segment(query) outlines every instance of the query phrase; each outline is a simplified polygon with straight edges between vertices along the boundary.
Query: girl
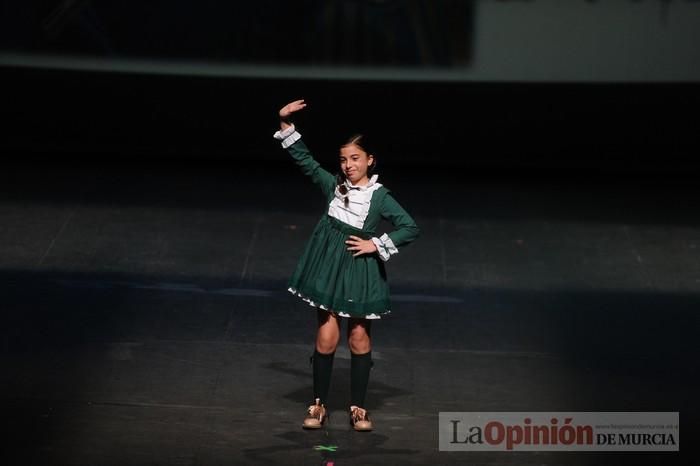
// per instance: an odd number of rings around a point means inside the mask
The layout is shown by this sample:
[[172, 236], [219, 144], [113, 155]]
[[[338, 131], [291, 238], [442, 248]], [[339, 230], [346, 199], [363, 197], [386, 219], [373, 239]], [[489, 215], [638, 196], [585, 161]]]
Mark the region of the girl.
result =
[[[296, 163], [321, 189], [328, 203], [328, 208], [314, 229], [288, 285], [288, 290], [317, 308], [317, 333], [314, 353], [312, 357], [314, 403], [309, 406], [303, 427], [309, 429], [321, 428], [327, 417], [326, 407], [334, 356], [340, 337], [341, 318], [347, 319], [347, 336], [351, 357], [351, 391], [350, 422], [356, 431], [372, 431], [372, 423], [364, 406], [371, 365], [371, 322], [390, 312], [389, 292], [384, 263], [402, 247], [417, 238], [419, 231], [413, 219], [397, 202], [383, 185], [377, 182], [378, 175], [373, 173], [377, 162], [373, 154], [368, 151], [362, 135], [352, 136], [339, 150], [340, 173], [334, 176], [322, 168], [310, 153], [290, 120], [292, 114], [306, 107], [304, 100], [297, 100], [285, 105], [279, 112], [281, 129], [273, 135], [290, 154]], [[382, 218], [389, 220], [395, 229], [378, 237], [375, 232]]]

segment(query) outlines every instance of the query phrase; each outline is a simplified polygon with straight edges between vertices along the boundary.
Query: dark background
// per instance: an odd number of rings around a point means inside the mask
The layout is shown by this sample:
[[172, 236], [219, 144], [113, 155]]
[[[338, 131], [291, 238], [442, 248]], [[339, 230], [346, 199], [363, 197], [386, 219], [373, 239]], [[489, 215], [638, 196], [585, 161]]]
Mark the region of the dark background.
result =
[[[655, 81], [630, 72], [628, 81], [582, 80], [520, 81], [503, 73], [498, 80], [432, 80], [429, 73], [478, 69], [473, 56], [479, 45], [474, 32], [487, 2], [329, 1], [230, 3], [211, 1], [192, 3], [182, 1], [130, 4], [77, 0], [26, 2], [2, 1], [0, 56], [33, 57], [34, 66], [18, 66], [10, 60], [0, 60], [3, 86], [2, 112], [5, 123], [0, 149], [10, 160], [91, 164], [117, 160], [125, 163], [256, 164], [262, 160], [276, 162], [283, 157], [272, 137], [278, 108], [292, 99], [305, 98], [309, 106], [296, 123], [323, 164], [334, 164], [338, 145], [355, 131], [371, 135], [384, 168], [404, 166], [463, 168], [502, 175], [589, 176], [596, 174], [671, 174], [675, 177], [694, 173], [699, 144], [694, 116], [700, 102], [700, 86], [695, 80]], [[248, 76], [122, 71], [111, 65], [116, 59], [250, 66]], [[98, 71], [43, 64], [45, 58], [105, 60]], [[521, 6], [562, 14], [546, 2], [498, 2], [516, 17]], [[343, 69], [392, 70], [381, 79], [343, 78]], [[338, 70], [334, 79], [312, 77], [315, 65]], [[531, 65], [545, 69], [553, 43]], [[309, 71], [304, 77], [290, 78], [289, 64]], [[660, 30], [673, 37], [672, 24], [659, 15]], [[279, 76], [269, 69], [255, 76], [255, 66], [281, 66]], [[682, 76], [688, 61], [678, 51], [677, 75]], [[581, 47], [570, 59], [586, 67]], [[640, 2], [629, 2], [629, 15], [639, 14]], [[405, 74], [425, 70], [423, 79], [405, 79]], [[676, 3], [659, 11], [665, 15], [679, 7]], [[645, 37], [629, 35], [630, 43], [641, 42]], [[604, 17], [605, 5], [592, 4]]]
[[285, 102], [303, 97], [310, 106], [297, 118], [297, 125], [324, 163], [334, 163], [337, 146], [356, 130], [373, 136], [380, 156], [387, 165], [447, 166], [492, 169], [597, 172], [671, 172], [682, 174], [695, 169], [698, 150], [697, 123], [694, 116], [700, 103], [700, 87], [696, 84], [660, 83], [648, 84], [359, 82], [168, 76], [24, 69], [4, 69], [6, 121], [2, 149], [20, 161], [27, 157], [92, 163], [108, 157], [126, 161], [185, 160], [195, 163], [237, 163], [242, 161], [279, 160], [280, 152], [271, 136], [277, 126], [276, 112]]
[[221, 63], [358, 65], [419, 67], [432, 66], [451, 67], [469, 62], [472, 45], [472, 31], [475, 3], [470, 0], [415, 0], [411, 1], [355, 0], [340, 2], [325, 0], [230, 2], [219, 0], [157, 0], [146, 2], [109, 2], [89, 0], [46, 0], [29, 2], [6, 0], [0, 3], [2, 29], [0, 36], [2, 48], [29, 53], [47, 53], [88, 57], [199, 60], [204, 59]]

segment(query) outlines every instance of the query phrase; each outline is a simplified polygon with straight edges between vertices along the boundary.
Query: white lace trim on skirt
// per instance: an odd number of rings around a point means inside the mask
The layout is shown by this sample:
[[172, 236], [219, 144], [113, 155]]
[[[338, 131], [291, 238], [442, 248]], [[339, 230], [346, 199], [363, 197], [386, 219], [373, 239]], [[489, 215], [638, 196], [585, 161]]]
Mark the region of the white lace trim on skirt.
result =
[[[288, 290], [291, 293], [299, 297], [310, 305], [333, 313], [341, 317], [348, 317], [346, 318], [355, 317], [347, 313], [342, 311], [335, 311], [328, 309], [325, 305], [315, 303], [314, 301], [307, 297], [303, 295], [293, 288], [289, 287]], [[381, 315], [373, 313], [370, 314], [366, 315], [365, 314], [364, 318], [369, 319], [381, 319]], [[384, 314], [388, 314], [392, 311], [388, 310]]]

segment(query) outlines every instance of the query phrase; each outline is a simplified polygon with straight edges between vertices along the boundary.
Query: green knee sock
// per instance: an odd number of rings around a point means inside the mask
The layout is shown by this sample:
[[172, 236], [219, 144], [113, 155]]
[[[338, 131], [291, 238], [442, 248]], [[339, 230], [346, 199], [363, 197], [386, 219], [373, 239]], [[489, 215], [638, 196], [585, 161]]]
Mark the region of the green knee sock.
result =
[[319, 398], [322, 404], [326, 404], [329, 390], [335, 352], [328, 354], [319, 353], [316, 349], [312, 357], [313, 373], [313, 385], [314, 399]]
[[367, 390], [370, 372], [372, 366], [371, 351], [364, 354], [351, 354], [351, 405], [362, 407], [364, 408], [365, 399]]

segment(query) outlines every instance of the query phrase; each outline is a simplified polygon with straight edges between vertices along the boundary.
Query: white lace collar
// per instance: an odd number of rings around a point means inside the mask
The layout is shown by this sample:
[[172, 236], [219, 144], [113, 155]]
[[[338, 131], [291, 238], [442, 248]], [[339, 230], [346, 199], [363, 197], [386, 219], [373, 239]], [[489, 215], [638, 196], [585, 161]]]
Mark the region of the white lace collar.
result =
[[[374, 174], [366, 185], [353, 185], [347, 180], [335, 188], [335, 195], [329, 205], [328, 215], [357, 228], [363, 228], [364, 224], [369, 212], [372, 199], [374, 192], [382, 187], [382, 184], [377, 182], [378, 175]], [[340, 187], [345, 187], [345, 194], [340, 193]]]
[[376, 183], [378, 178], [378, 174], [374, 174], [369, 180], [367, 184], [365, 185], [357, 185], [357, 186], [350, 183], [350, 181], [346, 179], [344, 182], [345, 186], [349, 189], [354, 189], [362, 191], [365, 191], [370, 188]]

